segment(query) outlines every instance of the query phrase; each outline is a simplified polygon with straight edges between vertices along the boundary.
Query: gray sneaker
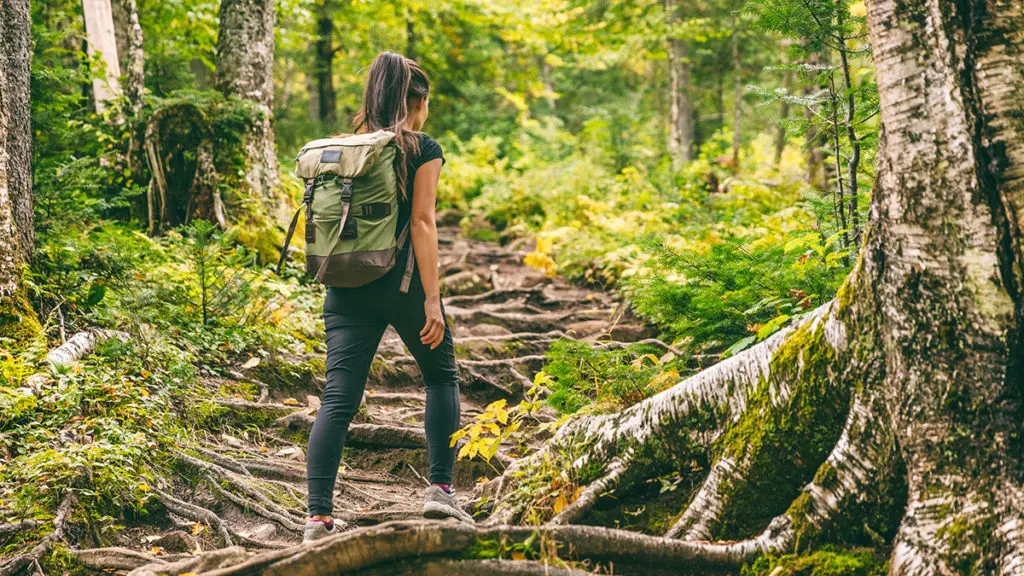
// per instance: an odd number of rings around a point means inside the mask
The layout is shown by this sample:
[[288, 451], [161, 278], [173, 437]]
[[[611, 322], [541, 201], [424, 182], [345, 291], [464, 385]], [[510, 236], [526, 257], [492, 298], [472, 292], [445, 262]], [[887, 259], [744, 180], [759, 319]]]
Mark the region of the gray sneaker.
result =
[[459, 505], [454, 493], [449, 493], [437, 486], [432, 486], [427, 488], [424, 494], [424, 509], [423, 514], [425, 518], [436, 519], [454, 518], [474, 525], [475, 521], [471, 515], [463, 510]]
[[308, 543], [337, 534], [341, 532], [341, 528], [338, 520], [335, 520], [330, 529], [323, 522], [315, 521], [307, 521], [303, 530], [303, 543]]

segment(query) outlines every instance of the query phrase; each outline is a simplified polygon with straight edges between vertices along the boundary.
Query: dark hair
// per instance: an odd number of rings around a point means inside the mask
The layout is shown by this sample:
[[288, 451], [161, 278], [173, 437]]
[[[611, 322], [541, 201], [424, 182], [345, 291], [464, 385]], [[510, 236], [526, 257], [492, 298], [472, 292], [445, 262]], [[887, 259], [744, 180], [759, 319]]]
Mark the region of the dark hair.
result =
[[395, 141], [403, 154], [396, 155], [395, 164], [400, 189], [404, 198], [406, 194], [407, 170], [406, 158], [419, 152], [419, 134], [405, 129], [405, 123], [408, 118], [409, 101], [413, 99], [425, 99], [429, 96], [430, 86], [429, 78], [418, 63], [399, 54], [384, 51], [376, 57], [370, 67], [361, 108], [353, 120], [354, 131], [358, 133], [385, 130], [395, 132]]

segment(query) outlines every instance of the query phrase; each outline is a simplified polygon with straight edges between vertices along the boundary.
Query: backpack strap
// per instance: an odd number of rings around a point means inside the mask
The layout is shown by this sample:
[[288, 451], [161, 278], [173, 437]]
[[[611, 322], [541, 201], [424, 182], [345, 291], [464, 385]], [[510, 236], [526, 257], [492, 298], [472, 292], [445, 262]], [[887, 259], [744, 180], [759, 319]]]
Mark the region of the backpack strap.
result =
[[411, 240], [410, 229], [411, 218], [400, 233], [396, 244], [400, 247], [408, 241], [409, 247], [408, 254], [402, 279], [399, 288], [399, 292], [403, 294], [408, 293], [411, 283], [414, 270], [415, 260], [414, 252]]
[[352, 196], [352, 178], [341, 178], [342, 190], [341, 189], [342, 211], [339, 226], [339, 239], [344, 237], [344, 232], [350, 211]]
[[313, 189], [315, 185], [315, 179], [306, 179], [303, 201], [296, 211], [291, 221], [287, 231], [276, 270], [277, 275], [281, 275], [284, 263], [287, 259], [288, 249], [291, 240], [297, 226], [297, 220], [304, 206], [307, 210], [306, 239], [307, 243], [314, 241], [315, 236], [313, 235], [314, 229], [311, 225], [311, 217]]

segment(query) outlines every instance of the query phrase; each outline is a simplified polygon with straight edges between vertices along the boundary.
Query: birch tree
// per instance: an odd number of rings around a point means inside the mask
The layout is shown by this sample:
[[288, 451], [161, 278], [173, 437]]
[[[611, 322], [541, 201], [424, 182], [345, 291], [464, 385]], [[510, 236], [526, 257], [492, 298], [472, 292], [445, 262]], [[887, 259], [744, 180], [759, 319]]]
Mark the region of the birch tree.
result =
[[[862, 257], [835, 300], [805, 315], [800, 323], [622, 412], [570, 419], [542, 449], [520, 460], [482, 489], [494, 506], [486, 523], [473, 527], [439, 523], [393, 523], [308, 547], [256, 555], [235, 569], [217, 570], [219, 576], [261, 568], [261, 573], [298, 575], [365, 569], [404, 558], [458, 572], [456, 556], [486, 542], [533, 542], [540, 530], [542, 546], [563, 545], [575, 558], [614, 563], [617, 572], [638, 573], [644, 565], [665, 571], [710, 566], [733, 569], [767, 552], [780, 553], [813, 543], [837, 527], [863, 524], [863, 507], [890, 499], [900, 515], [889, 570], [898, 575], [973, 573], [1015, 575], [1024, 572], [1024, 303], [1024, 125], [1024, 71], [1018, 61], [1024, 47], [1024, 11], [1018, 1], [872, 0], [867, 11], [878, 73], [883, 136]], [[704, 455], [712, 462], [702, 485], [663, 538], [580, 524], [601, 495], [621, 493]], [[559, 511], [530, 506], [569, 484], [571, 497]], [[528, 510], [543, 526], [514, 527]], [[539, 574], [550, 568], [524, 562], [520, 574]]]

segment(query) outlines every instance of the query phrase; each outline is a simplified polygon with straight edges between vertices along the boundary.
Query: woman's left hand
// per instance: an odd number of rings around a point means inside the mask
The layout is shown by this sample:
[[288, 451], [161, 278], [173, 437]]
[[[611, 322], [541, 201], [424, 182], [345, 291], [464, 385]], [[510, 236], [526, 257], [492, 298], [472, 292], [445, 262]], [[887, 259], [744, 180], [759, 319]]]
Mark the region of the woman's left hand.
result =
[[428, 297], [425, 301], [424, 306], [426, 321], [424, 328], [420, 331], [421, 341], [424, 345], [428, 345], [432, 350], [439, 346], [443, 340], [445, 331], [445, 326], [439, 297], [432, 298]]

